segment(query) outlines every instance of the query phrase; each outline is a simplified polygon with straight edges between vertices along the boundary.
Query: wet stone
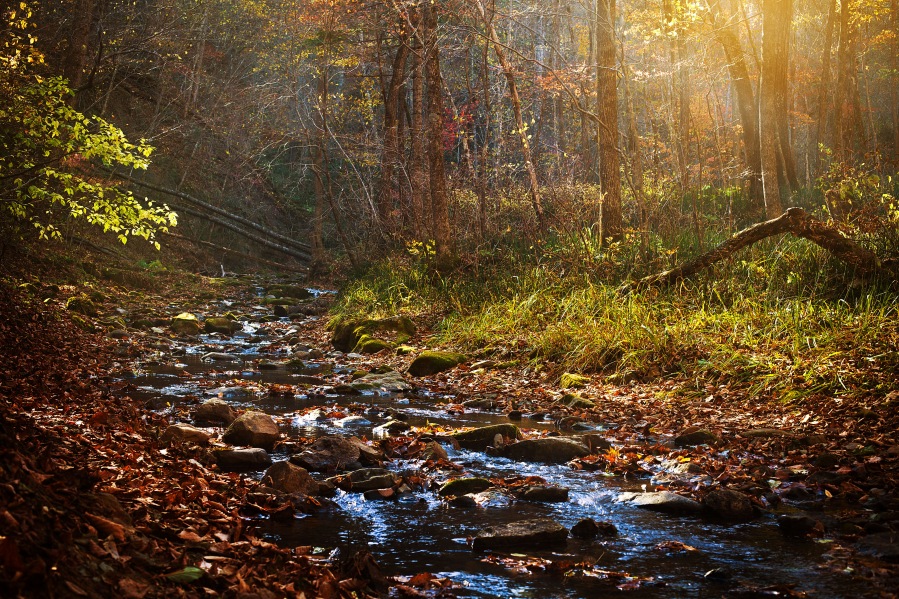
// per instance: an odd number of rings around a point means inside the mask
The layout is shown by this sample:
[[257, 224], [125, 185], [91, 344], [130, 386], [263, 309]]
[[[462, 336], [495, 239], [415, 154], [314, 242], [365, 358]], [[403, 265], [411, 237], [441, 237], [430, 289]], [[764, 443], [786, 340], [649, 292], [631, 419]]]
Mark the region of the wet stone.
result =
[[749, 497], [743, 493], [732, 489], [715, 489], [705, 496], [703, 503], [709, 512], [719, 518], [731, 521], [746, 521], [756, 517], [756, 512], [755, 507]]
[[489, 445], [494, 442], [495, 436], [498, 434], [511, 439], [518, 439], [522, 437], [519, 428], [513, 424], [498, 424], [465, 431], [453, 433], [452, 436], [463, 448], [483, 451]]
[[502, 455], [511, 459], [528, 462], [549, 463], [564, 463], [576, 458], [589, 455], [590, 451], [586, 446], [575, 440], [558, 437], [547, 437], [536, 439], [527, 439], [507, 446], [502, 449]]
[[243, 445], [271, 450], [280, 437], [277, 425], [271, 416], [263, 413], [250, 411], [241, 415], [228, 427], [223, 436], [223, 442], [235, 445]]
[[210, 399], [197, 407], [194, 418], [197, 422], [214, 423], [229, 425], [237, 418], [237, 414], [227, 402], [217, 399]]
[[290, 462], [314, 472], [330, 472], [347, 469], [357, 469], [361, 466], [359, 462], [360, 454], [359, 446], [348, 440], [337, 436], [326, 436], [318, 439], [308, 448], [299, 454], [291, 456]]
[[702, 429], [698, 430], [688, 430], [683, 432], [674, 439], [674, 444], [678, 447], [686, 447], [707, 444], [711, 445], [720, 442], [719, 437], [707, 429]]
[[583, 435], [579, 438], [580, 442], [587, 446], [590, 451], [594, 453], [601, 451], [606, 451], [612, 448], [612, 443], [601, 435], [593, 433], [594, 434], [587, 434]]
[[564, 545], [568, 536], [568, 530], [556, 521], [545, 518], [538, 518], [490, 526], [479, 531], [475, 536], [472, 543], [472, 550], [479, 551], [493, 549], [515, 549], [535, 547], [541, 548]]
[[777, 522], [782, 533], [787, 536], [802, 536], [811, 535], [816, 536], [822, 534], [824, 530], [823, 525], [820, 521], [803, 514], [786, 514], [778, 517]]
[[598, 522], [591, 518], [584, 518], [576, 523], [571, 530], [571, 534], [573, 537], [587, 540], [595, 538], [599, 536], [613, 537], [618, 535], [617, 527], [610, 522], [602, 521]]
[[563, 487], [539, 485], [527, 487], [518, 494], [519, 499], [528, 501], [554, 503], [567, 502], [569, 498], [569, 489]]
[[464, 478], [458, 478], [447, 482], [442, 485], [438, 491], [438, 495], [442, 497], [451, 496], [458, 496], [477, 493], [484, 491], [493, 486], [488, 479], [476, 477], [468, 477]]
[[393, 487], [396, 482], [393, 473], [387, 470], [378, 468], [368, 468], [354, 471], [346, 475], [332, 477], [326, 480], [343, 490], [349, 492], [363, 492], [374, 489], [381, 489]]
[[430, 441], [425, 446], [420, 456], [423, 461], [431, 461], [448, 460], [448, 454], [441, 444], [435, 441]]
[[290, 494], [311, 495], [317, 495], [319, 491], [319, 483], [303, 468], [285, 461], [281, 461], [274, 464], [267, 469], [261, 480], [262, 484], [282, 492]]
[[703, 507], [699, 502], [668, 491], [660, 492], [628, 492], [620, 494], [616, 501], [630, 504], [636, 507], [662, 513], [677, 515], [698, 514], [703, 511]]
[[230, 449], [216, 450], [214, 454], [218, 465], [222, 470], [238, 472], [260, 470], [272, 464], [271, 458], [265, 450], [260, 448], [250, 448], [248, 449]]
[[168, 445], [173, 442], [190, 443], [201, 445], [206, 445], [211, 437], [210, 433], [187, 424], [180, 423], [171, 425], [164, 431], [160, 438], [160, 443], [164, 445]]
[[882, 532], [864, 537], [858, 543], [858, 550], [862, 553], [869, 555], [891, 562], [899, 562], [899, 533], [893, 532]]

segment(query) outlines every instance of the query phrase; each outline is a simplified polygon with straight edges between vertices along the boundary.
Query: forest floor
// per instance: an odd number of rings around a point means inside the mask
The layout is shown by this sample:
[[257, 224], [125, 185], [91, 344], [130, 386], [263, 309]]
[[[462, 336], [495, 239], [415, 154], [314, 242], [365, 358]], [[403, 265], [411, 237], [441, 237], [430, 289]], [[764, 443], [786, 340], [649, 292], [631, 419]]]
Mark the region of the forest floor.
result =
[[[161, 338], [179, 339], [168, 329], [143, 330], [133, 325], [139, 313], [168, 318], [180, 312], [209, 313], [211, 304], [253, 305], [256, 281], [160, 275], [147, 282], [144, 274], [124, 283], [96, 283], [91, 287], [6, 280], [0, 287], [0, 565], [0, 583], [9, 597], [145, 597], [208, 596], [272, 597], [452, 594], [451, 582], [426, 575], [408, 580], [386, 579], [367, 553], [330, 561], [308, 546], [282, 547], [266, 540], [256, 531], [261, 520], [313, 508], [320, 500], [284, 496], [250, 478], [220, 471], [206, 449], [187, 443], [162, 444], [159, 435], [170, 423], [185, 419], [193, 408], [190, 401], [178, 409], [154, 410], [131, 398], [123, 374], [137, 360], [157, 350]], [[840, 573], [856, 582], [859, 596], [895, 597], [899, 555], [899, 416], [897, 395], [785, 404], [731, 392], [726, 385], [697, 386], [696, 381], [670, 379], [617, 386], [586, 379], [571, 398], [548, 374], [467, 362], [445, 372], [411, 380], [415, 393], [453, 396], [444, 409], [449, 414], [482, 409], [555, 421], [556, 431], [532, 433], [537, 437], [565, 435], [580, 424], [602, 423], [602, 434], [612, 445], [571, 461], [570, 466], [624, 478], [642, 477], [656, 488], [696, 500], [709, 514], [724, 520], [752, 518], [788, 504], [797, 513], [779, 515], [782, 535], [814, 538], [829, 545], [820, 568]], [[428, 322], [420, 322], [407, 356], [388, 350], [363, 358], [364, 371], [407, 371], [411, 361], [432, 340]], [[280, 342], [285, 353], [298, 339], [321, 354], [333, 356], [326, 318], [297, 320]], [[423, 440], [452, 432], [431, 428], [405, 431], [379, 444], [388, 457], [420, 453]], [[801, 591], [761, 586], [731, 589], [733, 596], [804, 596]], [[324, 394], [352, 376], [336, 374], [303, 392]], [[280, 384], [255, 384], [254, 392], [266, 396], [297, 392]], [[689, 464], [688, 468], [660, 476], [662, 464]], [[328, 417], [348, 416], [365, 408], [361, 404]], [[290, 452], [301, 450], [312, 441], [299, 439]], [[80, 308], [67, 298], [87, 298]], [[453, 470], [455, 464], [428, 465]]]

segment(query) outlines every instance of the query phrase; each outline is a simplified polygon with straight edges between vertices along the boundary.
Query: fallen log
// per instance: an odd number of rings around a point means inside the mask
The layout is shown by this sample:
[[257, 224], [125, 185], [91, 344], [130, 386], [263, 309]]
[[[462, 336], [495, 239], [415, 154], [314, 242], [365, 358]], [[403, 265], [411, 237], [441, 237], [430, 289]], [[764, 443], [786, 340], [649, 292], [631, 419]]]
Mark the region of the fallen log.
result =
[[740, 250], [771, 236], [787, 233], [806, 239], [829, 251], [840, 260], [854, 267], [859, 276], [870, 276], [877, 273], [884, 272], [892, 276], [897, 275], [891, 265], [884, 265], [874, 253], [848, 238], [836, 229], [814, 218], [801, 208], [792, 207], [779, 217], [749, 227], [735, 234], [712, 250], [669, 270], [654, 274], [626, 284], [618, 290], [623, 294], [638, 289], [656, 287], [665, 287], [680, 281], [689, 279], [714, 264], [728, 258]]
[[286, 271], [300, 273], [307, 273], [308, 269], [304, 267], [296, 267], [286, 265], [265, 259], [206, 241], [202, 240], [192, 239], [175, 233], [167, 232], [162, 232], [164, 236], [209, 248], [213, 250], [227, 254], [263, 265], [279, 271]]
[[294, 247], [305, 254], [307, 260], [311, 258], [310, 250], [311, 245], [280, 234], [244, 217], [227, 211], [183, 192], [170, 189], [141, 180], [111, 169], [104, 169], [111, 174], [135, 184], [182, 200], [222, 217], [236, 222], [246, 227], [262, 233], [288, 247]]

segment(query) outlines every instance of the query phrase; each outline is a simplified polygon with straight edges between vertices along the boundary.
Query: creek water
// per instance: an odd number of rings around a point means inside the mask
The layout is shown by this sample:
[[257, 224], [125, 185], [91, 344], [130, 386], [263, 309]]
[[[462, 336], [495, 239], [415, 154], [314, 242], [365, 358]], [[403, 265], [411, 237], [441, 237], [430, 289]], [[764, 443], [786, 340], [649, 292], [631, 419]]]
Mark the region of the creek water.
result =
[[[511, 500], [497, 493], [489, 495], [482, 505], [472, 508], [454, 507], [439, 499], [434, 491], [418, 490], [398, 501], [366, 501], [362, 495], [340, 492], [316, 512], [289, 521], [256, 521], [266, 539], [288, 546], [309, 546], [349, 554], [360, 549], [371, 551], [386, 575], [410, 576], [425, 571], [455, 581], [459, 597], [508, 597], [561, 598], [598, 597], [621, 593], [617, 586], [631, 579], [603, 575], [603, 571], [623, 573], [649, 580], [626, 592], [629, 596], [654, 597], [784, 596], [776, 591], [749, 591], [774, 585], [791, 585], [816, 597], [855, 597], [849, 577], [819, 568], [828, 540], [791, 539], [780, 534], [772, 514], [749, 523], [730, 525], [645, 511], [614, 500], [622, 491], [653, 487], [653, 479], [622, 480], [558, 465], [530, 464], [447, 447], [451, 460], [464, 466], [466, 475], [492, 478], [535, 475], [571, 490], [565, 503], [541, 503]], [[315, 437], [328, 434], [373, 436], [373, 428], [387, 420], [386, 410], [399, 410], [410, 425], [441, 424], [462, 427], [510, 422], [504, 415], [488, 412], [446, 413], [444, 397], [426, 394], [341, 396], [304, 394], [298, 385], [296, 393], [272, 395], [254, 392], [252, 383], [296, 385], [298, 374], [283, 368], [260, 370], [254, 367], [254, 360], [288, 357], [278, 337], [291, 333], [289, 320], [274, 326], [249, 323], [232, 339], [201, 335], [198, 343], [176, 345], [135, 363], [128, 392], [157, 410], [173, 410], [182, 402], [218, 396], [241, 408], [259, 409], [282, 418], [282, 428], [288, 437]], [[567, 546], [543, 550], [521, 549], [516, 558], [534, 557], [554, 561], [585, 562], [595, 566], [559, 574], [509, 567], [484, 561], [485, 554], [472, 551], [466, 540], [485, 526], [538, 517], [552, 518], [569, 528], [584, 517], [613, 522], [620, 534], [587, 542], [570, 537]], [[370, 424], [348, 430], [329, 419], [304, 416], [312, 406], [345, 408], [362, 404]], [[307, 362], [304, 374], [351, 373], [365, 359], [342, 356]], [[386, 466], [398, 473], [419, 473], [420, 462], [396, 460]], [[238, 359], [230, 362], [205, 361], [202, 356], [209, 351], [228, 352]], [[551, 422], [517, 421], [523, 428], [554, 428]], [[275, 461], [288, 456], [274, 453]]]

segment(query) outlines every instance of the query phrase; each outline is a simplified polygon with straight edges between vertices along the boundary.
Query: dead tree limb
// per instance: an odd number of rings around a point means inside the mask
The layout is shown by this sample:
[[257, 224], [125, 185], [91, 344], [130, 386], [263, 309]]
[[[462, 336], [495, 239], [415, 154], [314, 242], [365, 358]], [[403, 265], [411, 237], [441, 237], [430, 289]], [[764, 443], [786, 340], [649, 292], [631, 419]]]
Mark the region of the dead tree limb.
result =
[[311, 259], [310, 245], [278, 233], [250, 220], [222, 209], [190, 195], [179, 191], [152, 184], [111, 169], [105, 169], [113, 175], [135, 184], [182, 200], [226, 219], [232, 220], [243, 226], [262, 233], [288, 247], [295, 247], [300, 252], [304, 254], [304, 260]]
[[308, 268], [290, 266], [268, 260], [206, 241], [189, 238], [178, 234], [168, 232], [164, 232], [163, 235], [189, 243], [203, 246], [219, 252], [231, 255], [269, 267], [278, 271], [287, 271], [299, 273], [308, 273]]
[[636, 289], [655, 287], [661, 288], [692, 277], [716, 263], [728, 258], [740, 250], [768, 237], [786, 233], [809, 240], [830, 252], [840, 260], [854, 267], [858, 275], [867, 276], [884, 271], [896, 275], [891, 269], [885, 267], [874, 253], [850, 239], [845, 237], [836, 229], [812, 217], [804, 209], [792, 207], [778, 217], [749, 227], [739, 232], [712, 250], [670, 269], [624, 285], [619, 291], [625, 294]]

